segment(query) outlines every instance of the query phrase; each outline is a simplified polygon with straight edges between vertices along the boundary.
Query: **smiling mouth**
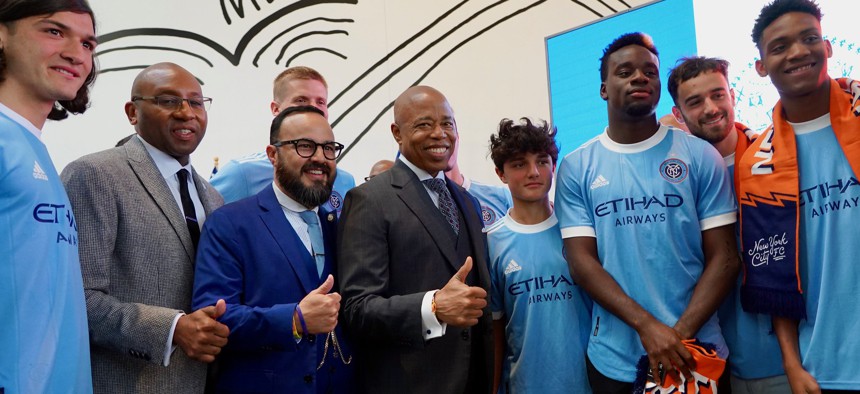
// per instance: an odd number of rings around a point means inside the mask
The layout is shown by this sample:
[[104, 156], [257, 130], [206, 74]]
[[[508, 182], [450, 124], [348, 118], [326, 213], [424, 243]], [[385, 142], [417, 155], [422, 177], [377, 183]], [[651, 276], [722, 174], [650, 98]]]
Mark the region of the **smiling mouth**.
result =
[[433, 147], [426, 149], [430, 152], [436, 154], [443, 154], [447, 152], [449, 148], [447, 147]]
[[790, 69], [785, 71], [788, 74], [793, 74], [809, 70], [813, 68], [815, 64], [809, 64], [807, 65], [806, 65]]
[[52, 67], [53, 70], [65, 75], [75, 78], [79, 77], [79, 75], [78, 74], [63, 68], [56, 67]]
[[720, 116], [715, 118], [714, 119], [702, 122], [703, 125], [713, 125], [718, 123], [724, 119], [724, 116]]

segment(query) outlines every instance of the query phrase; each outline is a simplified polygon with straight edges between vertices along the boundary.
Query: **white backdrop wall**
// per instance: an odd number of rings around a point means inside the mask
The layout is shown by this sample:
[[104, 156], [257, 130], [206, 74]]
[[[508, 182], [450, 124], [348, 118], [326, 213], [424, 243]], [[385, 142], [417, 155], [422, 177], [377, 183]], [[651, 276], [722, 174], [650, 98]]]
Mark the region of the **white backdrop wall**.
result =
[[[337, 140], [350, 148], [337, 165], [351, 172], [360, 183], [376, 160], [393, 157], [398, 149], [388, 128], [393, 118], [389, 104], [408, 86], [418, 83], [436, 87], [447, 96], [455, 111], [461, 142], [459, 158], [463, 172], [474, 179], [499, 184], [487, 154], [488, 139], [502, 117], [549, 117], [544, 37], [649, 2], [645, 0], [498, 0], [323, 0], [301, 1], [269, 0], [90, 0], [97, 17], [97, 34], [102, 38], [97, 50], [100, 73], [92, 94], [92, 106], [84, 115], [46, 124], [44, 140], [59, 170], [82, 155], [113, 147], [117, 140], [134, 132], [123, 112], [133, 79], [144, 66], [163, 61], [172, 61], [188, 69], [203, 82], [203, 94], [214, 98], [206, 136], [191, 160], [202, 175], [208, 176], [215, 156], [223, 163], [232, 158], [263, 150], [268, 141], [272, 79], [287, 66], [306, 65], [321, 71], [329, 83], [330, 115]], [[597, 78], [598, 59], [594, 59], [595, 72], [582, 78]]]

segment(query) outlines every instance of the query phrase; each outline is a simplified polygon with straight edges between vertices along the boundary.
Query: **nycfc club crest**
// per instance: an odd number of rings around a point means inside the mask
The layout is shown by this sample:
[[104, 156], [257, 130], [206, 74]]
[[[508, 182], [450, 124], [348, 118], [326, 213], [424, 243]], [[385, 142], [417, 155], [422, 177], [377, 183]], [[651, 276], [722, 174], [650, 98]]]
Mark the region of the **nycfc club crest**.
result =
[[660, 166], [659, 170], [662, 177], [670, 183], [680, 183], [685, 180], [688, 174], [688, 167], [681, 159], [672, 158], [664, 161]]
[[489, 225], [495, 222], [496, 220], [496, 215], [494, 211], [487, 207], [483, 206], [481, 207], [482, 213], [482, 219], [485, 225]]
[[339, 212], [342, 210], [343, 202], [343, 200], [341, 196], [337, 191], [334, 190], [333, 189], [329, 199], [329, 203], [333, 209]]

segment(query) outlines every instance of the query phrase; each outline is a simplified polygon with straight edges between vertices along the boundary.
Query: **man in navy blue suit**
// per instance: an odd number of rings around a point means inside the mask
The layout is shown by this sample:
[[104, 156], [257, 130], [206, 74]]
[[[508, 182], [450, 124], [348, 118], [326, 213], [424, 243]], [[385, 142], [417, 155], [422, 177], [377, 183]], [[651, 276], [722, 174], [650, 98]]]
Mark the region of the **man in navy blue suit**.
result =
[[219, 320], [230, 328], [229, 344], [219, 356], [219, 367], [214, 378], [215, 392], [340, 393], [352, 391], [350, 359], [351, 352], [343, 343], [344, 337], [336, 327], [341, 297], [334, 289], [336, 214], [321, 207], [330, 195], [336, 172], [336, 159], [344, 146], [334, 141], [332, 130], [322, 112], [313, 106], [285, 108], [273, 121], [266, 153], [274, 167], [274, 182], [256, 195], [224, 206], [207, 218], [200, 241], [196, 266], [193, 305], [210, 305], [222, 298], [228, 303], [227, 311]]

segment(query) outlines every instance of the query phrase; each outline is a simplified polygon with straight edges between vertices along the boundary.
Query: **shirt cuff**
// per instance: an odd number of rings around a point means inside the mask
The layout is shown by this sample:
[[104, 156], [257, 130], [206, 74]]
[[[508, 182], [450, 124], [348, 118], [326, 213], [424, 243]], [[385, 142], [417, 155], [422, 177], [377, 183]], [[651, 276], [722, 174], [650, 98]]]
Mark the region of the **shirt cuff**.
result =
[[444, 335], [448, 324], [439, 321], [432, 311], [431, 303], [432, 304], [433, 297], [438, 290], [426, 292], [423, 298], [421, 306], [422, 326], [422, 335], [425, 341], [431, 339], [440, 337]]
[[185, 316], [185, 312], [179, 312], [173, 319], [166, 346], [163, 359], [163, 366], [165, 367], [169, 366], [171, 353], [176, 349], [176, 345], [173, 345], [173, 339], [175, 331], [178, 321], [180, 317]]

